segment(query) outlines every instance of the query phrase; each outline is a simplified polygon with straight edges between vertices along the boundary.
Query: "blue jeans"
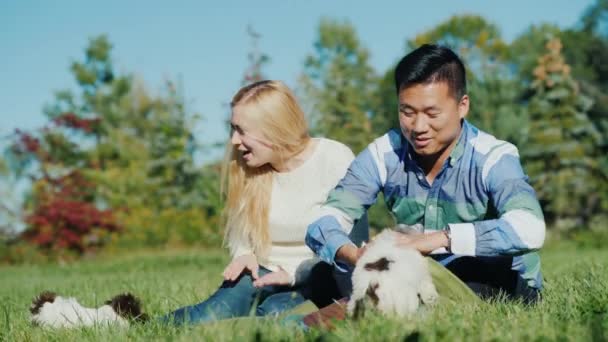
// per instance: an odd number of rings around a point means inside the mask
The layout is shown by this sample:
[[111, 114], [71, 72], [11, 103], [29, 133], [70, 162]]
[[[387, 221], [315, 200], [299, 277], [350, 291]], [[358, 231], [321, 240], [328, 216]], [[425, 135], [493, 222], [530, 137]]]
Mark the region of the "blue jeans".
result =
[[[236, 281], [224, 281], [218, 290], [207, 299], [200, 303], [194, 305], [183, 307], [162, 317], [160, 321], [180, 325], [186, 323], [193, 324], [237, 317], [249, 316], [255, 308], [255, 316], [263, 316], [278, 313], [292, 308], [302, 303], [306, 300], [300, 289], [289, 286], [266, 286], [262, 288], [254, 288], [251, 274], [243, 273]], [[260, 277], [272, 271], [261, 267], [258, 273]]]

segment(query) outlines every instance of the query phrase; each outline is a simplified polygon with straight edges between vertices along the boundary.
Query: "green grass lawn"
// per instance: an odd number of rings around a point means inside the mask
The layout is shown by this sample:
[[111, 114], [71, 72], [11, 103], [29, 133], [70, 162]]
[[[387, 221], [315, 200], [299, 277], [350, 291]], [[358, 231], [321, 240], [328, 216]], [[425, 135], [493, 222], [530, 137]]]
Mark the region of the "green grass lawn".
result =
[[14, 341], [151, 340], [335, 340], [362, 340], [373, 341], [396, 340], [535, 340], [606, 340], [608, 336], [608, 250], [580, 250], [571, 245], [560, 244], [548, 247], [542, 253], [546, 283], [543, 302], [533, 307], [500, 302], [477, 305], [443, 305], [425, 315], [407, 320], [388, 319], [378, 316], [366, 316], [365, 320], [341, 322], [333, 332], [313, 331], [306, 333], [270, 320], [255, 320], [196, 326], [192, 328], [176, 328], [152, 324], [131, 327], [127, 329], [101, 327], [73, 330], [45, 331], [28, 323], [29, 307], [32, 297], [44, 290], [52, 290], [62, 295], [75, 296], [83, 305], [94, 306], [118, 293], [128, 291], [138, 295], [143, 301], [145, 311], [153, 316], [162, 314], [183, 305], [195, 303], [210, 294], [220, 283], [223, 266], [228, 258], [222, 251], [189, 250], [102, 257], [65, 265], [46, 265], [0, 266], [0, 340]]

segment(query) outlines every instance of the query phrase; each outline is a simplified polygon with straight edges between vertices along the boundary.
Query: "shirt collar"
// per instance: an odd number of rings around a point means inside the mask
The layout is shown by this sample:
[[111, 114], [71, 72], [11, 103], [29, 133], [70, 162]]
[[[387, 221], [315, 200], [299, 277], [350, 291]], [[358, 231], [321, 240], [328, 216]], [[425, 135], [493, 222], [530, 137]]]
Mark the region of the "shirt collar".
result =
[[[453, 167], [463, 155], [465, 151], [466, 144], [468, 133], [471, 128], [470, 124], [465, 120], [463, 118], [462, 123], [461, 131], [456, 145], [450, 154], [446, 163]], [[419, 168], [415, 160], [412, 155], [413, 150], [410, 144], [405, 137], [401, 133], [401, 138], [404, 146], [403, 153], [404, 166], [406, 170], [414, 170], [417, 168]]]
[[470, 126], [467, 121], [463, 119], [462, 122], [461, 132], [456, 145], [450, 154], [448, 161], [449, 165], [453, 167], [463, 155], [465, 151], [465, 147]]

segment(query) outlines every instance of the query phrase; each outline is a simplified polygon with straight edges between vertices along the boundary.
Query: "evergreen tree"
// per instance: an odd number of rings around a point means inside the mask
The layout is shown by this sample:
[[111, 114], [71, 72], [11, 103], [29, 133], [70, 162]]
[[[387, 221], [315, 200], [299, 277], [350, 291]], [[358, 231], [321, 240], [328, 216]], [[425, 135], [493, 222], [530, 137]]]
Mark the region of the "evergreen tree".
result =
[[559, 39], [555, 38], [546, 43], [547, 53], [538, 60], [538, 64], [534, 71], [534, 80], [531, 85], [532, 96], [529, 102], [530, 124], [530, 132], [523, 155], [532, 184], [537, 191], [547, 219], [551, 223], [562, 229], [583, 228], [601, 204], [600, 200], [602, 193], [606, 191], [605, 180], [603, 185], [599, 176], [600, 168], [599, 161], [594, 155], [601, 138], [587, 114], [593, 102], [580, 92], [579, 86], [571, 74], [571, 68], [565, 61], [561, 53], [562, 45]]
[[314, 104], [313, 132], [345, 143], [357, 153], [367, 146], [372, 137], [369, 117], [373, 106], [373, 91], [376, 81], [376, 77], [372, 68], [369, 64], [369, 52], [361, 44], [351, 23], [324, 19], [320, 23], [314, 54], [308, 55], [305, 62], [305, 70], [302, 80], [307, 100]]

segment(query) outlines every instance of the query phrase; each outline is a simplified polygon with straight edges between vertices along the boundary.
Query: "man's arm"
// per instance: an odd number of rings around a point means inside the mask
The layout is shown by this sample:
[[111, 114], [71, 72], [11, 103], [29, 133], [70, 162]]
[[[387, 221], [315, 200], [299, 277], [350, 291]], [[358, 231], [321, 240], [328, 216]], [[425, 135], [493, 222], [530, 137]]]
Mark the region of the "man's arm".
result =
[[357, 261], [364, 251], [364, 247], [359, 248], [353, 244], [345, 244], [336, 251], [335, 259], [348, 263], [346, 264], [355, 265]]
[[483, 166], [482, 173], [483, 182], [491, 203], [497, 212], [499, 218], [469, 223], [450, 224], [451, 234], [451, 250], [454, 254], [484, 256], [511, 255], [520, 254], [539, 249], [544, 242], [546, 228], [542, 211], [534, 190], [529, 184], [521, 166], [517, 149], [514, 145], [506, 143], [491, 152]]
[[352, 264], [356, 263], [358, 249], [348, 237], [354, 222], [362, 217], [366, 211], [376, 200], [378, 192], [382, 189], [386, 176], [386, 168], [384, 164], [384, 154], [392, 149], [388, 134], [375, 141], [356, 157], [348, 169], [344, 177], [330, 193], [326, 202], [314, 222], [309, 225], [306, 236], [306, 244], [324, 261], [331, 264], [335, 264], [336, 259]]

